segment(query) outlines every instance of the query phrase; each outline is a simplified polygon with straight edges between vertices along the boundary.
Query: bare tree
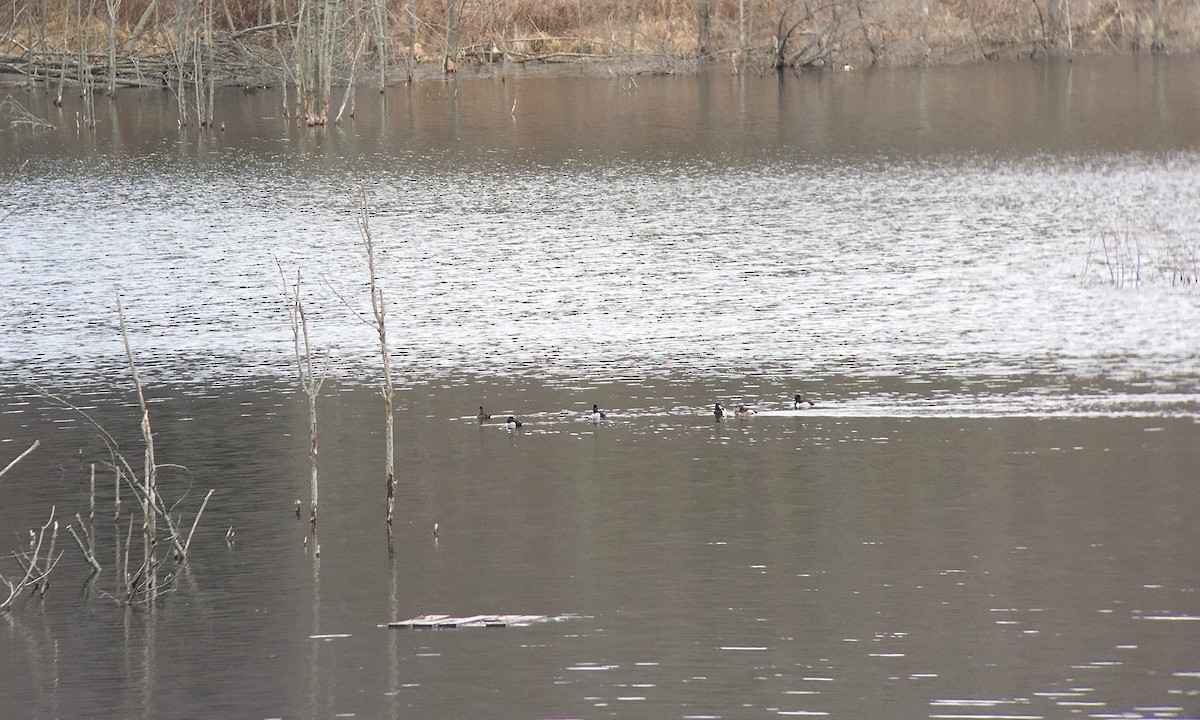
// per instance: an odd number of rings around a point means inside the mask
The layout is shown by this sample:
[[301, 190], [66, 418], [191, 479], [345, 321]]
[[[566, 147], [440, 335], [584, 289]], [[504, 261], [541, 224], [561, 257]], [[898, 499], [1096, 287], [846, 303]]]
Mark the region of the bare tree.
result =
[[636, 51], [636, 47], [637, 27], [639, 10], [638, 5], [638, 0], [630, 0], [630, 24], [629, 31], [628, 52], [633, 55]]
[[106, 0], [106, 6], [108, 18], [108, 70], [107, 91], [110, 95], [115, 91], [116, 77], [116, 35], [117, 17], [121, 4], [121, 0]]
[[[317, 400], [326, 375], [329, 356], [328, 351], [319, 375], [314, 371], [313, 356], [300, 289], [301, 283], [300, 272], [297, 271], [295, 284], [289, 288], [281, 265], [276, 258], [287, 303], [292, 332], [298, 380], [308, 400], [309, 410], [310, 442], [310, 523], [314, 532], [317, 526], [319, 487]], [[301, 340], [303, 340], [303, 355], [301, 351]]]
[[459, 0], [447, 0], [445, 49], [443, 60], [443, 69], [447, 72], [455, 71], [458, 56], [459, 18], [460, 13], [458, 4]]
[[371, 11], [375, 34], [375, 41], [377, 52], [379, 92], [383, 93], [387, 86], [387, 77], [390, 58], [389, 31], [389, 13], [386, 0], [371, 0]]
[[377, 284], [373, 241], [369, 226], [369, 208], [365, 190], [360, 189], [361, 213], [359, 228], [366, 249], [369, 275], [369, 287], [374, 322], [373, 326], [378, 335], [382, 357], [383, 377], [381, 393], [384, 400], [385, 420], [385, 471], [386, 493], [386, 521], [389, 529], [393, 523], [396, 485], [394, 459], [394, 392], [386, 332], [386, 306], [383, 295], [383, 290]]
[[405, 6], [408, 31], [408, 38], [406, 58], [406, 74], [408, 83], [412, 81], [412, 74], [416, 59], [415, 54], [416, 38], [418, 23], [415, 7], [413, 0], [407, 0]]
[[716, 0], [697, 0], [697, 23], [698, 27], [697, 46], [697, 55], [703, 58], [710, 54], [710, 43], [712, 28], [712, 19], [716, 12]]
[[[814, 6], [792, 0], [781, 8], [777, 25], [777, 31], [773, 39], [772, 66], [778, 68], [820, 66], [831, 62], [834, 48], [839, 44], [841, 20], [839, 0], [830, 0], [824, 4]], [[792, 40], [797, 40], [798, 48], [794, 49], [790, 47]]]
[[[98, 430], [111, 455], [110, 467], [116, 472], [116, 486], [114, 490], [114, 525], [120, 521], [120, 488], [123, 481], [137, 496], [141, 506], [140, 560], [134, 553], [134, 527], [136, 518], [131, 517], [123, 543], [118, 534], [116, 546], [116, 564], [120, 571], [119, 601], [123, 604], [140, 603], [153, 604], [175, 577], [175, 573], [161, 573], [159, 525], [177, 563], [185, 562], [199, 521], [214, 491], [209, 491], [193, 519], [190, 531], [185, 536], [180, 527], [181, 517], [173, 514], [180, 502], [168, 507], [158, 489], [159, 469], [180, 467], [158, 463], [148, 407], [128, 336], [121, 299], [117, 294], [118, 323], [141, 412], [141, 429], [144, 446], [143, 467], [141, 478], [119, 448], [114, 438], [84, 410], [41, 388], [35, 387], [41, 394], [76, 412]], [[83, 540], [72, 526], [66, 526], [95, 573], [102, 570], [95, 553], [93, 522], [95, 514], [95, 468], [93, 464], [87, 523], [76, 513]], [[39, 574], [30, 570], [37, 563], [23, 562], [28, 578]], [[49, 543], [52, 550], [57, 531], [56, 522]], [[42, 557], [39, 550], [31, 546], [32, 558]], [[41, 576], [48, 575], [50, 567], [43, 562]], [[50, 526], [49, 522], [43, 529], [42, 536]]]
[[1153, 11], [1153, 32], [1151, 48], [1152, 53], [1157, 54], [1161, 53], [1165, 50], [1164, 41], [1164, 7], [1166, 0], [1154, 0]]
[[396, 484], [394, 458], [394, 390], [386, 330], [386, 306], [382, 288], [378, 286], [373, 240], [369, 225], [369, 208], [365, 190], [360, 188], [360, 209], [359, 228], [367, 256], [372, 314], [370, 319], [363, 317], [326, 278], [327, 284], [342, 302], [359, 320], [373, 329], [378, 336], [382, 358], [383, 377], [381, 385], [381, 394], [384, 400], [385, 420], [385, 475], [386, 497], [386, 521], [390, 530], [394, 517], [395, 493]]
[[145, 446], [143, 483], [140, 492], [143, 511], [143, 528], [144, 564], [147, 580], [146, 588], [151, 602], [156, 599], [159, 590], [158, 581], [157, 538], [158, 502], [157, 481], [158, 465], [155, 458], [154, 440], [150, 422], [150, 416], [126, 330], [122, 304], [119, 292], [116, 297], [120, 331], [133, 379], [141, 413], [141, 427]]
[[1064, 46], [1069, 49], [1070, 43], [1070, 0], [1048, 0], [1047, 7], [1049, 22], [1050, 43], [1051, 47]]
[[303, 116], [308, 126], [322, 126], [328, 123], [337, 32], [341, 22], [343, 3], [339, 0], [300, 0], [296, 26], [295, 49], [296, 78]]

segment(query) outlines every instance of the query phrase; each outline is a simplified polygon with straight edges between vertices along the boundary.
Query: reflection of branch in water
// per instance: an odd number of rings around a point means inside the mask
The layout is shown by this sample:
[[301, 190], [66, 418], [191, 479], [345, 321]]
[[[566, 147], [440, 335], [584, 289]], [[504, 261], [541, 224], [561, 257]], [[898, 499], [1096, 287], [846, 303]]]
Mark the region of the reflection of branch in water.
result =
[[35, 129], [55, 130], [54, 125], [34, 115], [27, 110], [10, 94], [0, 101], [0, 118], [8, 121], [10, 127], [16, 127], [20, 125], [25, 125]]
[[28, 704], [21, 709], [28, 712], [27, 717], [61, 717], [57, 709], [59, 681], [58, 662], [58, 644], [47, 624], [45, 614], [38, 615], [40, 621], [36, 628], [23, 623], [17, 613], [0, 613], [0, 620], [6, 624], [6, 634], [20, 641], [6, 644], [5, 651], [6, 657], [15, 660], [13, 667], [20, 667], [26, 671], [24, 683], [27, 693]]
[[[312, 544], [310, 548], [307, 535], [305, 541], [306, 552], [311, 552], [312, 608], [312, 635], [317, 636], [322, 632], [321, 626], [320, 563], [320, 548], [319, 537], [315, 528], [311, 528]], [[320, 691], [320, 679], [321, 675], [320, 660], [320, 642], [311, 642], [310, 646], [309, 687], [309, 697], [310, 715], [316, 717], [322, 714], [320, 706], [322, 695]]]

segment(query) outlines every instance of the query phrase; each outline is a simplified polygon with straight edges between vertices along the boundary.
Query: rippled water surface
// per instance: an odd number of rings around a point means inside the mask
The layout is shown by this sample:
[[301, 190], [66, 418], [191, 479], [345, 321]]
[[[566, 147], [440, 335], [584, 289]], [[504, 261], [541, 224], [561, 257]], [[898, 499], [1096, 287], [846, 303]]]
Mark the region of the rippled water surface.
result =
[[[98, 100], [100, 127], [86, 132], [38, 92], [16, 96], [56, 130], [0, 130], [0, 266], [0, 466], [40, 439], [42, 446], [0, 480], [0, 575], [52, 507], [64, 525], [86, 509], [88, 467], [109, 457], [86, 412], [132, 457], [141, 454], [137, 412], [115, 317], [118, 291], [151, 403], [159, 461], [181, 465], [163, 480], [186, 516], [214, 488], [187, 571], [153, 612], [116, 608], [113, 566], [91, 580], [69, 536], [50, 593], [0, 614], [0, 717], [198, 718], [485, 717], [1200, 718], [1200, 615], [1196, 480], [1200, 479], [1200, 122], [1200, 67], [1182, 58], [769, 77], [474, 77], [359, 94], [355, 117], [327, 130], [299, 129], [280, 116], [277, 91], [224, 92], [217, 105], [225, 131], [178, 130], [171, 95], [155, 89]], [[359, 191], [366, 197], [398, 388], [399, 521], [390, 547], [384, 529], [378, 337], [354, 315], [369, 313]], [[298, 392], [281, 276], [300, 277], [311, 337], [330, 373], [320, 397], [322, 509], [319, 538], [291, 510], [308, 493], [307, 406]], [[423, 614], [544, 613], [556, 621], [518, 628], [384, 629], [381, 624]], [[474, 420], [478, 405], [523, 420], [520, 431]], [[112, 514], [111, 474], [101, 480], [100, 517]], [[714, 421], [714, 402], [756, 413]], [[117, 530], [102, 521], [100, 547], [112, 549]], [[815, 407], [795, 411], [793, 394], [812, 396]], [[599, 424], [586, 417], [593, 402], [608, 412]]]

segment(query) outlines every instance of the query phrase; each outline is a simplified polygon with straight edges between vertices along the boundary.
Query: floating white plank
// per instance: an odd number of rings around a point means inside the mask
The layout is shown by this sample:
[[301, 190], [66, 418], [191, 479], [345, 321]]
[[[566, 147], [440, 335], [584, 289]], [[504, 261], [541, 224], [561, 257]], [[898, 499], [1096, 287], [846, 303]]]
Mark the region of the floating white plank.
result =
[[454, 617], [442, 614], [426, 614], [406, 620], [387, 623], [389, 628], [412, 628], [416, 629], [431, 628], [486, 627], [522, 627], [537, 623], [562, 619], [566, 616], [553, 617], [542, 615], [524, 615], [512, 614], [490, 615], [478, 615], [459, 617]]

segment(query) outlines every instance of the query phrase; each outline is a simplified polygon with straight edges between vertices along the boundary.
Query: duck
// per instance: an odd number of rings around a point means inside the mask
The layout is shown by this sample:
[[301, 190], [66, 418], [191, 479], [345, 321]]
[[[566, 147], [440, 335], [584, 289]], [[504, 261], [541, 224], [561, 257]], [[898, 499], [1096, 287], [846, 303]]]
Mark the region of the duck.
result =
[[713, 413], [716, 420], [719, 421], [724, 417], [724, 410], [720, 403], [715, 403]]
[[739, 405], [737, 411], [737, 417], [742, 418], [748, 418], [755, 412], [744, 405]]
[[522, 427], [521, 421], [517, 420], [512, 416], [507, 417], [507, 429], [516, 429]]
[[479, 423], [483, 423], [491, 418], [491, 415], [484, 412], [484, 408], [480, 405], [478, 415], [477, 413], [476, 418]]
[[802, 394], [796, 394], [794, 397], [794, 409], [806, 409], [814, 406], [813, 402], [804, 398]]
[[589, 416], [592, 421], [598, 421], [606, 418], [607, 417], [606, 413], [605, 413], [598, 408], [598, 405], [594, 404], [591, 412]]

